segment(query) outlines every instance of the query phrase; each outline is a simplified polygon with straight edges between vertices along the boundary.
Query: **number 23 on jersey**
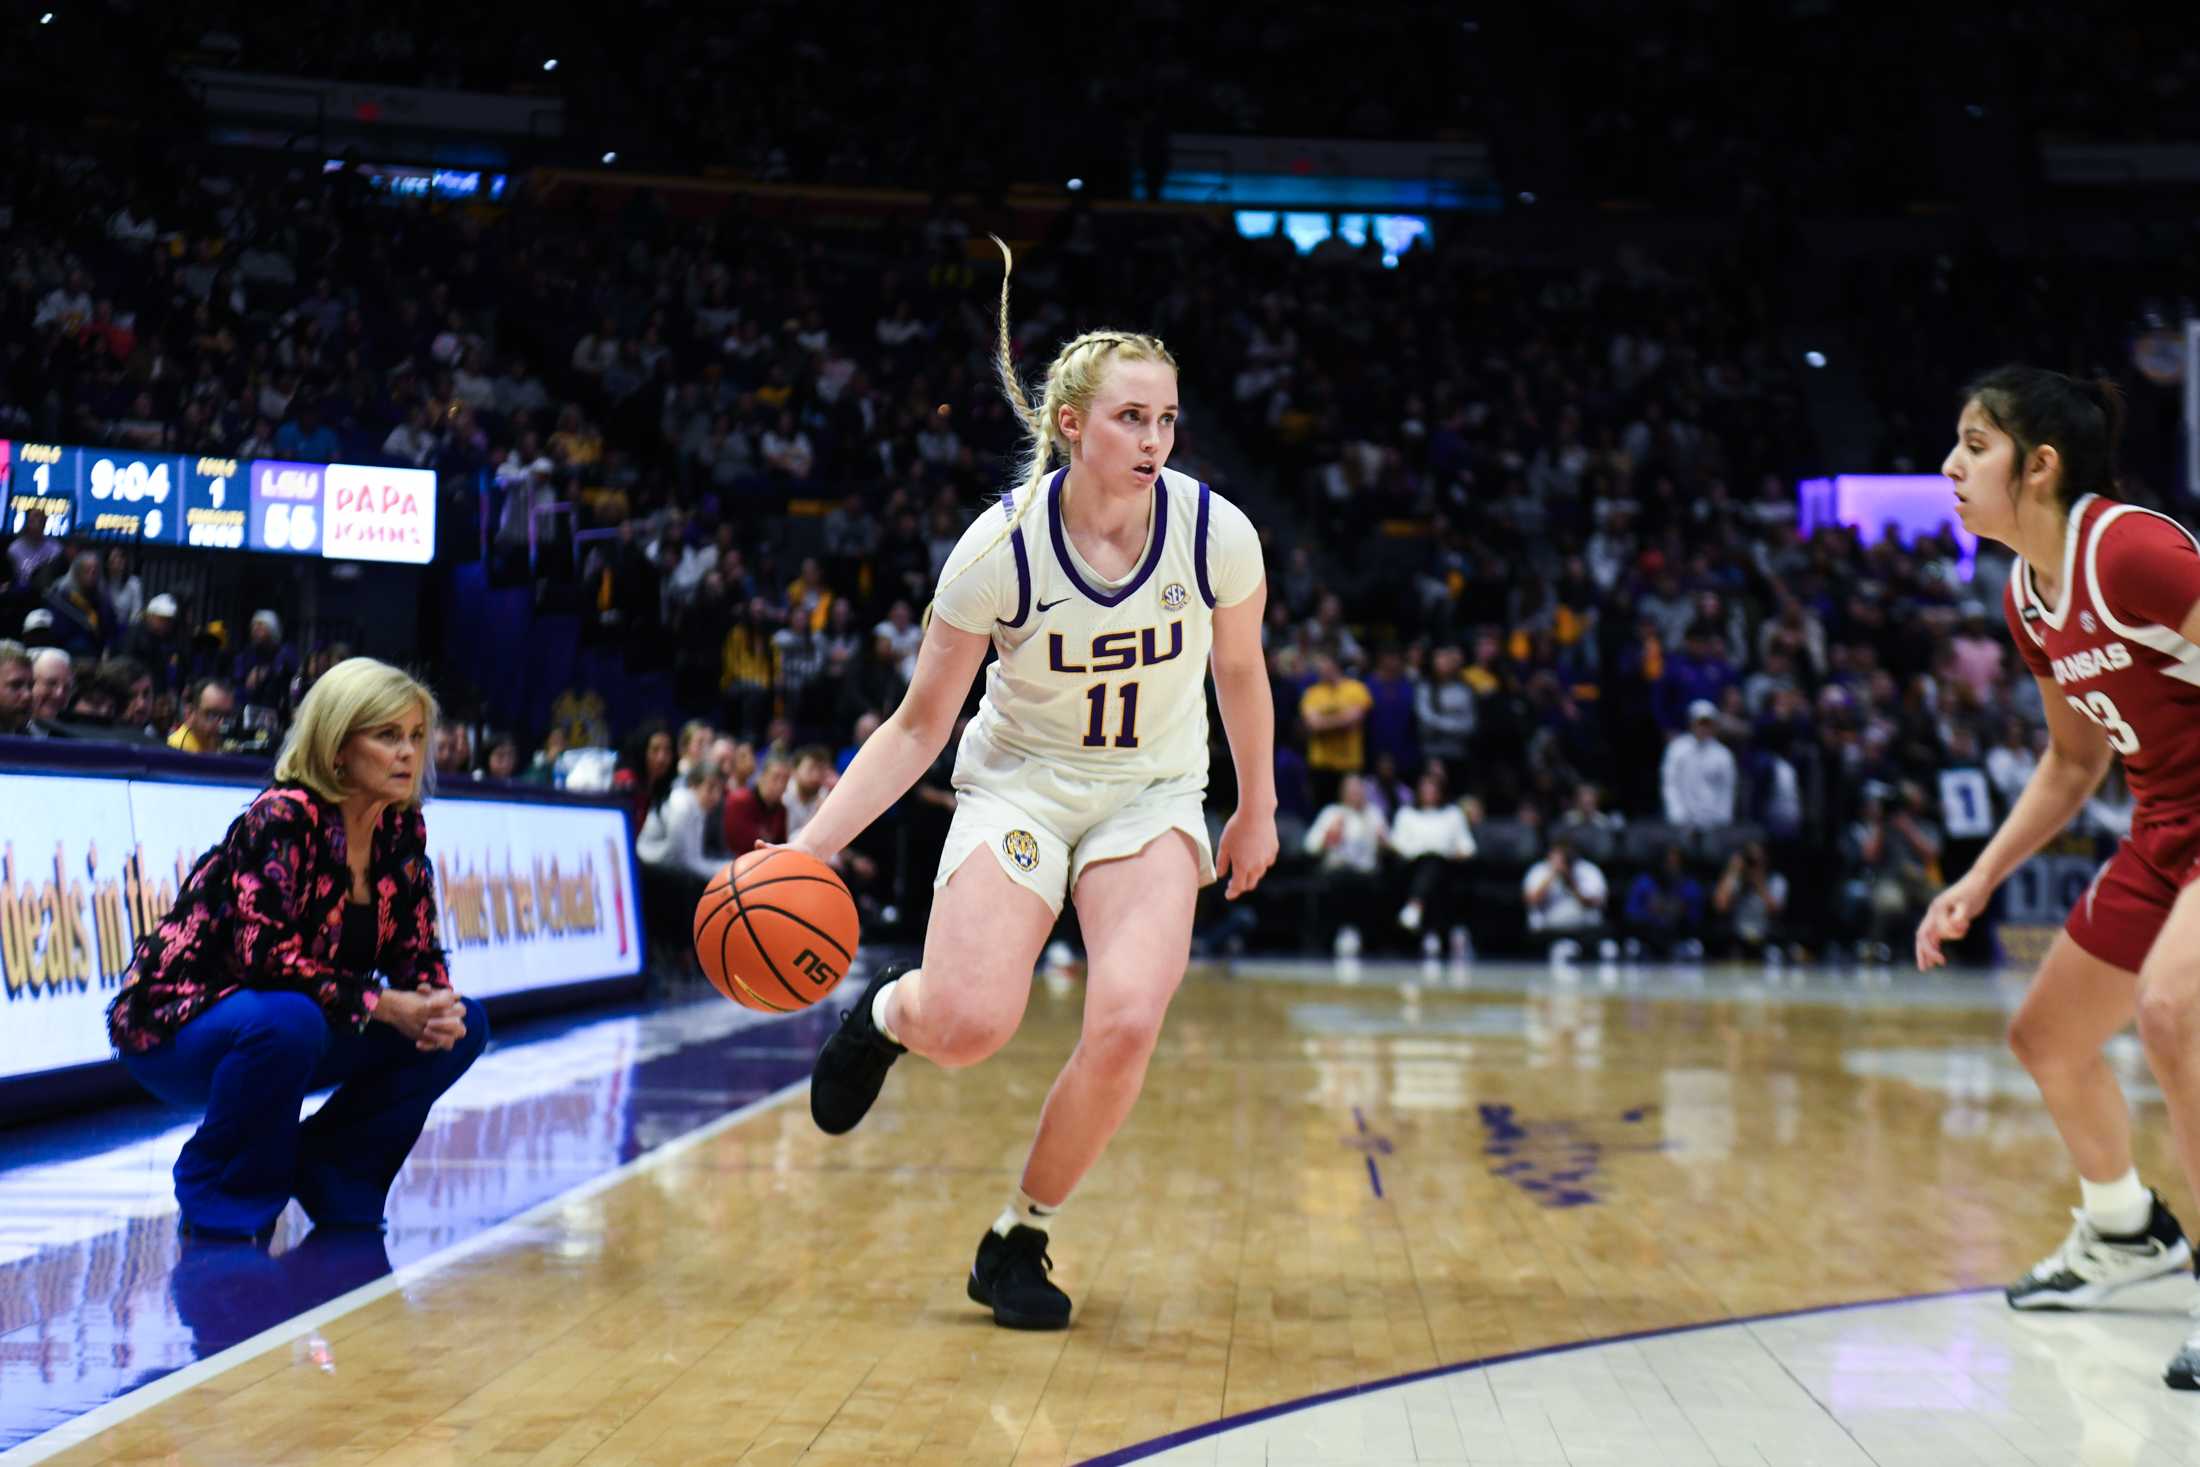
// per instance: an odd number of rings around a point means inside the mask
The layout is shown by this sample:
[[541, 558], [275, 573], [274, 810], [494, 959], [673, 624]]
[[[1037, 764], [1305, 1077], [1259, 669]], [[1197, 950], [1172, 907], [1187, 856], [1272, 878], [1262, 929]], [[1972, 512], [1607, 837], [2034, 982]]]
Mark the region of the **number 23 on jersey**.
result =
[[2140, 750], [2140, 742], [2136, 732], [2129, 723], [2122, 719], [2114, 702], [2104, 693], [2092, 690], [2082, 697], [2066, 694], [2066, 700], [2071, 707], [2103, 729], [2110, 745], [2118, 754], [2127, 756]]

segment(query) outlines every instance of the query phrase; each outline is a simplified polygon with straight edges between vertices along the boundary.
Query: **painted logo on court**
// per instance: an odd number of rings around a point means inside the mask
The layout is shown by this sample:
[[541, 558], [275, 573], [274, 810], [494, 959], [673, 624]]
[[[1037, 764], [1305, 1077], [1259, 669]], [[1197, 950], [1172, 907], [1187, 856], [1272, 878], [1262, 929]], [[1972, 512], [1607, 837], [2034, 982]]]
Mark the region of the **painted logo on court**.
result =
[[1161, 592], [1161, 600], [1165, 610], [1174, 611], [1182, 609], [1186, 605], [1188, 598], [1185, 587], [1180, 583], [1171, 583]]
[[[1482, 1103], [1477, 1107], [1492, 1175], [1510, 1182], [1546, 1208], [1568, 1208], [1600, 1202], [1601, 1165], [1612, 1153], [1665, 1151], [1670, 1144], [1662, 1140], [1640, 1141], [1595, 1119], [1524, 1120], [1509, 1103]], [[1620, 1112], [1619, 1121], [1626, 1126], [1638, 1126], [1658, 1113], [1655, 1106], [1641, 1105]]]
[[1002, 852], [1021, 870], [1027, 872], [1035, 870], [1040, 860], [1040, 849], [1035, 837], [1029, 832], [1021, 829], [1007, 832], [1002, 839]]

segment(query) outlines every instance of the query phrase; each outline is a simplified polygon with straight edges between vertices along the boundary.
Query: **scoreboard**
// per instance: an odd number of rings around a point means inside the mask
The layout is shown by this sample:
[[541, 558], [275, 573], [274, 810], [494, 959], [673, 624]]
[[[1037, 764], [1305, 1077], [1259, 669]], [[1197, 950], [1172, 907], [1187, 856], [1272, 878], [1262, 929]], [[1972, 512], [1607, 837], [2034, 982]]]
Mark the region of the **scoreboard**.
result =
[[43, 510], [50, 535], [96, 541], [422, 564], [431, 562], [435, 540], [436, 476], [432, 470], [228, 458], [0, 440], [0, 490], [9, 531], [20, 531], [29, 512]]

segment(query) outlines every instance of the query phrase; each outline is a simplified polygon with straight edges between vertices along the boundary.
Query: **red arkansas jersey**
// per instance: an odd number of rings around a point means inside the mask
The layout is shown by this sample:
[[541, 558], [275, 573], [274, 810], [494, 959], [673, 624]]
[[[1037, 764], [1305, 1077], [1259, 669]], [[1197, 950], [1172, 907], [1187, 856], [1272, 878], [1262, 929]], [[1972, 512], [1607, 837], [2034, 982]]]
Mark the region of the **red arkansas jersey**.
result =
[[2069, 514], [2055, 603], [2039, 596], [2028, 565], [2020, 559], [2009, 581], [2004, 611], [2018, 651], [2036, 677], [2053, 680], [2070, 705], [2099, 725], [2123, 762], [2141, 818], [2200, 809], [2200, 649], [2178, 631], [2200, 597], [2200, 543], [2175, 520], [2135, 506], [2089, 494]]

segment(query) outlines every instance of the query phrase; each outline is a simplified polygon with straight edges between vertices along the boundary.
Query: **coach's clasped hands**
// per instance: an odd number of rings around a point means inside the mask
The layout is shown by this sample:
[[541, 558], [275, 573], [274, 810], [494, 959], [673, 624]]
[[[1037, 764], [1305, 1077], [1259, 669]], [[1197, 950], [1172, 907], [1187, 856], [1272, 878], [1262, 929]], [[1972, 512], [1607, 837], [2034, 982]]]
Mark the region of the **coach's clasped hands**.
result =
[[414, 1042], [417, 1050], [427, 1052], [451, 1049], [466, 1033], [460, 996], [454, 989], [432, 987], [423, 983], [414, 992], [391, 987], [380, 994], [372, 1017], [386, 1023]]

